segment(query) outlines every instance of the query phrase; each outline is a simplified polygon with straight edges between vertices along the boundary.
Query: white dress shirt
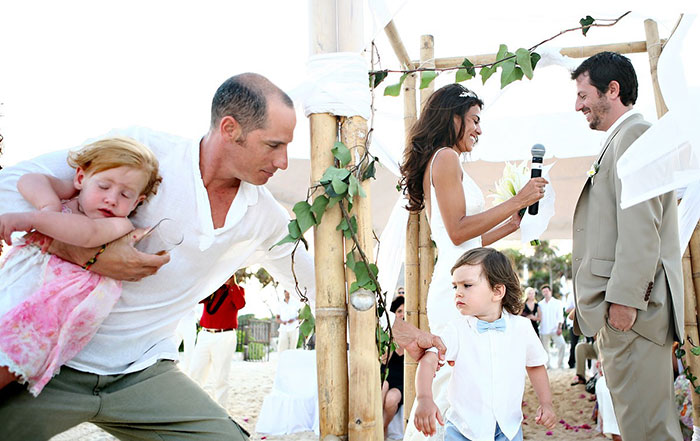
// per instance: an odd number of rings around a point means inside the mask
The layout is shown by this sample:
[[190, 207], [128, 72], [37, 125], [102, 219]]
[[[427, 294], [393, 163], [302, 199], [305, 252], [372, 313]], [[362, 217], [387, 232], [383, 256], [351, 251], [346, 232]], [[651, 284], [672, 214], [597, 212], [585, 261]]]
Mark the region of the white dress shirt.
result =
[[[290, 257], [292, 243], [269, 249], [287, 234], [288, 214], [266, 188], [243, 182], [229, 209], [223, 228], [214, 229], [209, 201], [199, 168], [199, 139], [191, 140], [142, 128], [112, 131], [107, 136], [123, 135], [136, 139], [150, 148], [158, 158], [163, 179], [157, 194], [142, 205], [130, 218], [137, 227], [149, 227], [165, 217], [175, 220], [184, 233], [184, 242], [170, 252], [171, 260], [154, 275], [137, 282], [123, 282], [122, 296], [90, 342], [66, 365], [79, 370], [104, 375], [134, 372], [144, 369], [160, 359], [178, 360], [178, 350], [172, 338], [179, 320], [204, 297], [218, 288], [239, 268], [258, 263], [262, 265], [283, 285], [294, 286]], [[47, 154], [0, 171], [0, 213], [35, 210], [16, 190], [18, 177], [30, 172], [50, 174], [62, 179], [72, 179], [75, 173], [66, 163], [67, 150]], [[315, 290], [312, 259], [303, 247], [298, 247], [295, 258], [295, 268], [302, 290], [306, 289], [310, 298], [314, 298]]]
[[[297, 320], [298, 314], [300, 307], [299, 303], [290, 298], [289, 302], [285, 302], [283, 299], [280, 303], [280, 311], [279, 313], [281, 322], [279, 329], [280, 332], [285, 332], [292, 331], [298, 328], [299, 324]], [[294, 319], [293, 321], [289, 323], [284, 322]]]
[[526, 367], [545, 365], [548, 358], [528, 318], [509, 314], [504, 310], [501, 316], [505, 318], [506, 328], [504, 332], [491, 330], [479, 334], [476, 328], [477, 319], [472, 316], [463, 316], [448, 323], [439, 334], [447, 348], [446, 360], [455, 362], [448, 393], [449, 409], [446, 416], [464, 436], [473, 441], [493, 441], [497, 422], [506, 437], [513, 438], [519, 430], [522, 420], [521, 402], [523, 397]]
[[552, 296], [548, 302], [545, 298], [539, 302], [539, 307], [541, 311], [541, 321], [539, 327], [540, 335], [549, 334], [556, 334], [559, 323], [563, 324], [564, 320], [563, 310], [564, 306], [561, 301], [553, 297]]

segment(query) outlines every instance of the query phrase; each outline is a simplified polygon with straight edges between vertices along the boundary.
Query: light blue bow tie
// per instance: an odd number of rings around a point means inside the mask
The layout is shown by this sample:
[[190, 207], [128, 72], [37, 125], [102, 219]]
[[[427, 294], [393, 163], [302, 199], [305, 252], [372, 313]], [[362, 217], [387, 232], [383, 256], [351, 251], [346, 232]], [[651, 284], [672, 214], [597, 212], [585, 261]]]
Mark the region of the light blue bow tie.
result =
[[490, 323], [482, 320], [477, 320], [477, 330], [479, 333], [483, 333], [489, 330], [495, 330], [501, 332], [505, 332], [506, 326], [505, 319], [506, 318], [502, 317]]

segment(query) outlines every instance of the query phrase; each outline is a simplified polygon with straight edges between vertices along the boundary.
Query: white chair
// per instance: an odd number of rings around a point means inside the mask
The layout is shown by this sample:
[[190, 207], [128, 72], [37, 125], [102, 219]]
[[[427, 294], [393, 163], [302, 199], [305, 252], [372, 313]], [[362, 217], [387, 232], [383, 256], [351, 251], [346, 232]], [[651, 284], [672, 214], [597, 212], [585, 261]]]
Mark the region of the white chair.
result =
[[272, 391], [265, 397], [256, 426], [256, 432], [273, 435], [281, 435], [304, 431], [313, 431], [319, 434], [319, 415], [317, 390], [316, 357], [315, 351], [299, 350], [289, 350], [279, 353], [276, 375]]

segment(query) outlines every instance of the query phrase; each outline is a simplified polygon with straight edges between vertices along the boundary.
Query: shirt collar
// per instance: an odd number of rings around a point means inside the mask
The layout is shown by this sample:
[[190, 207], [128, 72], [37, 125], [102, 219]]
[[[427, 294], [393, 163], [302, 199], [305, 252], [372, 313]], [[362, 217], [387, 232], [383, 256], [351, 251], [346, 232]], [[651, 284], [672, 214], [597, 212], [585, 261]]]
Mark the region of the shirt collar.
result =
[[[478, 334], [477, 327], [477, 323], [479, 319], [471, 315], [467, 315], [462, 317], [471, 329], [474, 332]], [[510, 326], [509, 325], [511, 314], [504, 309], [502, 309], [501, 319], [503, 317], [506, 323], [506, 326]]]
[[632, 116], [640, 114], [640, 112], [633, 108], [620, 116], [605, 132], [606, 135], [601, 144], [603, 146], [607, 143], [610, 137], [621, 124]]

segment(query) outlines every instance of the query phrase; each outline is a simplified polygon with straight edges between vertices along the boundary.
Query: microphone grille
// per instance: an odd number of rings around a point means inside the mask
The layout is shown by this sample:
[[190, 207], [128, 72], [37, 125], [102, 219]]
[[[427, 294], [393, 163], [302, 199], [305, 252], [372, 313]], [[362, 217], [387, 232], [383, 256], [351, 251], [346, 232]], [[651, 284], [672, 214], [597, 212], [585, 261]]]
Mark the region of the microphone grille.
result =
[[544, 157], [545, 153], [545, 147], [541, 144], [535, 144], [531, 149], [531, 153], [533, 157]]

